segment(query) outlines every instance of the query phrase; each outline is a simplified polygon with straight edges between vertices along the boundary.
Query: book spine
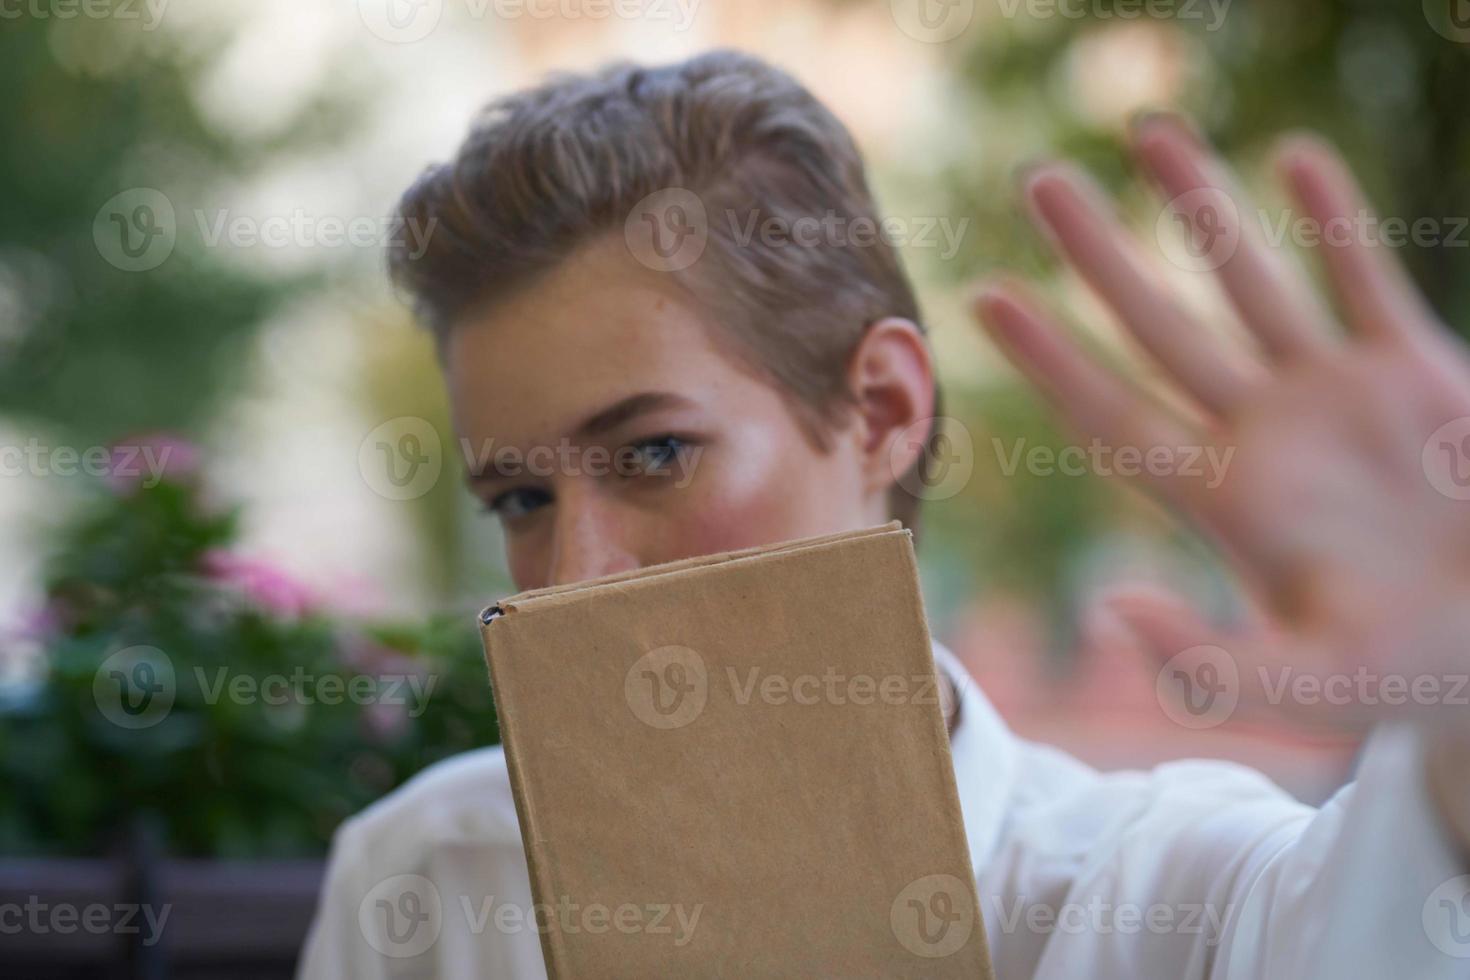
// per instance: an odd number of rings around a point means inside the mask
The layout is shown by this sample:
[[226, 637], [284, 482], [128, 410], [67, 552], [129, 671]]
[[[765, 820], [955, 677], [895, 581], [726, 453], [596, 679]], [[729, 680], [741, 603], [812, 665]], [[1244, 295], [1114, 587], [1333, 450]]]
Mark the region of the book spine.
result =
[[[501, 724], [501, 738], [531, 884], [533, 901], [549, 909], [557, 907], [549, 872], [545, 869], [538, 836], [532, 817], [533, 808], [527, 798], [529, 786], [523, 777], [522, 763], [519, 753], [520, 734], [512, 715], [506, 713], [500, 697], [502, 676], [497, 672], [496, 657], [492, 651], [492, 632], [497, 621], [515, 610], [513, 606], [493, 606], [481, 616], [481, 636], [498, 717]], [[546, 928], [538, 929], [546, 972], [548, 980], [568, 980], [562, 937], [548, 910]], [[528, 911], [528, 919], [535, 925], [535, 907]]]

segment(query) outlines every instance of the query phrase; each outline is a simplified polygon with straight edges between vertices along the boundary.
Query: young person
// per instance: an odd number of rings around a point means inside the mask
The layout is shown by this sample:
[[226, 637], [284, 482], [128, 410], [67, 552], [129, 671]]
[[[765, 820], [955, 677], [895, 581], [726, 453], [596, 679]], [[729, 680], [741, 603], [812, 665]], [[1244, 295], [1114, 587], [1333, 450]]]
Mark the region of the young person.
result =
[[[555, 80], [492, 105], [451, 163], [431, 168], [403, 198], [401, 218], [435, 230], [423, 255], [393, 254], [393, 271], [437, 336], [457, 428], [475, 446], [600, 448], [637, 464], [613, 474], [576, 466], [531, 478], [492, 463], [469, 475], [475, 491], [504, 524], [508, 564], [519, 588], [574, 581], [684, 557], [918, 516], [910, 487], [936, 405], [933, 366], [911, 287], [887, 244], [743, 242], [748, 219], [877, 218], [857, 149], [840, 123], [788, 76], [748, 56], [720, 51], [664, 68], [621, 67]], [[1352, 335], [1343, 340], [1325, 306], [1229, 206], [1208, 215], [1237, 238], [1218, 275], [1260, 348], [1250, 355], [1223, 347], [1156, 284], [1098, 191], [1075, 169], [1048, 163], [1028, 173], [1023, 188], [1036, 220], [1194, 405], [1194, 428], [1162, 412], [1070, 342], [1018, 283], [990, 284], [976, 302], [999, 344], [1083, 434], [1171, 458], [1208, 440], [1237, 450], [1222, 487], [1156, 474], [1152, 488], [1216, 537], [1263, 601], [1262, 624], [1226, 636], [1171, 599], [1134, 597], [1116, 608], [1143, 645], [1166, 658], [1213, 643], [1231, 650], [1248, 696], [1258, 666], [1278, 662], [1319, 680], [1364, 669], [1410, 677], [1464, 674], [1470, 506], [1436, 490], [1423, 450], [1436, 427], [1470, 414], [1470, 370], [1383, 249], [1329, 238], [1321, 250]], [[1009, 978], [1463, 977], [1470, 940], [1432, 918], [1455, 914], [1470, 836], [1470, 780], [1464, 712], [1442, 706], [1390, 718], [1361, 703], [1327, 712], [1329, 722], [1376, 725], [1358, 780], [1318, 811], [1295, 802], [1262, 777], [1230, 764], [1192, 762], [1106, 775], [1012, 735], [944, 649], [935, 658], [958, 698], [950, 723], [956, 777], [997, 976]], [[488, 748], [436, 765], [340, 829], [302, 975], [542, 977], [540, 942], [502, 753]], [[1192, 192], [1219, 204], [1229, 178], [1184, 123], [1164, 116], [1141, 121], [1132, 137], [1139, 160], [1169, 199]], [[1325, 227], [1362, 207], [1349, 175], [1327, 147], [1300, 137], [1283, 145], [1280, 169], [1305, 214]], [[681, 242], [645, 255], [637, 245], [640, 210], [671, 188], [695, 198], [708, 220], [699, 228], [689, 198], [655, 219], [671, 230], [698, 228], [702, 253], [680, 268], [660, 267]]]

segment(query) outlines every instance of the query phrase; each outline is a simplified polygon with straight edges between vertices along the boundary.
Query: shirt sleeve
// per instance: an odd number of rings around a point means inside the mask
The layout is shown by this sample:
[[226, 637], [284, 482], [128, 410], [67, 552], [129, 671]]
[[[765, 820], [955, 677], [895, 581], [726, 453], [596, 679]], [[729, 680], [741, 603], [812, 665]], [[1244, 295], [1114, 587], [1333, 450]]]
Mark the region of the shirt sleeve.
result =
[[1318, 811], [1297, 802], [1260, 775], [1233, 764], [1206, 762], [1172, 763], [1148, 772], [1099, 775], [1072, 765], [1062, 774], [1048, 750], [1031, 747], [1033, 776], [1019, 787], [1004, 837], [981, 876], [982, 904], [998, 975], [1053, 980], [1081, 976], [1108, 978], [1158, 977], [1245, 980], [1265, 978], [1413, 977], [1417, 980], [1470, 977], [1470, 908], [1458, 905], [1470, 880], [1430, 802], [1421, 747], [1412, 731], [1400, 728], [1378, 731], [1366, 748], [1358, 779]]
[[520, 842], [476, 833], [453, 839], [425, 832], [423, 824], [391, 812], [378, 812], [350, 820], [336, 834], [315, 921], [298, 964], [297, 980], [423, 978], [487, 977], [546, 980], [539, 933], [549, 911], [533, 904]]
[[349, 821], [340, 827], [334, 837], [325, 878], [315, 917], [297, 966], [297, 980], [326, 980], [330, 978], [359, 977], [365, 980], [381, 980], [389, 975], [378, 957], [363, 955], [372, 952], [361, 933], [357, 920], [359, 886], [356, 871], [366, 864], [353, 821]]
[[439, 762], [340, 826], [335, 835], [316, 916], [298, 962], [297, 976], [303, 980], [484, 977], [545, 980], [540, 937], [549, 912], [534, 905], [503, 755], [496, 749], [479, 749]]
[[[1470, 887], [1470, 874], [1431, 800], [1423, 746], [1416, 730], [1403, 725], [1380, 730], [1367, 746], [1357, 783], [1338, 794], [1252, 879], [1242, 883], [1239, 916], [1224, 948], [1218, 975], [1231, 978], [1249, 976], [1462, 978], [1470, 976], [1470, 905], [1463, 902]], [[1288, 888], [1293, 875], [1307, 879], [1301, 888]], [[1277, 908], [1274, 896], [1291, 896]]]

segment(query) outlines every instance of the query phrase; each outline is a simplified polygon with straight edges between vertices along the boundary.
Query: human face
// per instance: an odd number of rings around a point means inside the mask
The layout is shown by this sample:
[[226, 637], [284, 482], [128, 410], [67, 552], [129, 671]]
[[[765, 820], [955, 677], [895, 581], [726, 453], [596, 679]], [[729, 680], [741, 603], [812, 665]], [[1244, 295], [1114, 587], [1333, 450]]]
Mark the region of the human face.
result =
[[717, 342], [716, 328], [668, 278], [637, 263], [616, 239], [585, 247], [534, 284], [454, 330], [446, 344], [446, 372], [456, 428], [476, 460], [468, 477], [475, 494], [503, 522], [509, 567], [518, 589], [577, 581], [672, 560], [881, 523], [887, 516], [885, 489], [893, 480], [873, 478], [873, 443], [860, 415], [829, 432], [826, 449], [818, 449], [786, 398]]

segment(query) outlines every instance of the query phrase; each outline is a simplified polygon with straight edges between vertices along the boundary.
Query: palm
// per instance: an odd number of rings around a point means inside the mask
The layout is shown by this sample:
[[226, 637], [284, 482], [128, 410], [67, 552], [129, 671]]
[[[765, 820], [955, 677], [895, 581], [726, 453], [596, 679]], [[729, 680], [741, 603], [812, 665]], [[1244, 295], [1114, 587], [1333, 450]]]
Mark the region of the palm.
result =
[[[1194, 324], [1180, 305], [1156, 283], [1102, 197], [1084, 176], [1065, 166], [1044, 166], [1028, 179], [1027, 199], [1039, 223], [1198, 412], [1199, 424], [1191, 428], [1147, 401], [1073, 345], [1016, 283], [992, 286], [980, 297], [979, 310], [1003, 348], [1079, 429], [1108, 445], [1169, 452], [1174, 465], [1149, 477], [1153, 489], [1204, 527], [1230, 555], [1266, 611], [1254, 631], [1226, 637], [1183, 608], [1137, 610], [1174, 654], [1208, 640], [1226, 649], [1248, 678], [1280, 662], [1321, 678], [1353, 672], [1406, 676], [1466, 666], [1452, 639], [1465, 634], [1454, 597], [1470, 579], [1470, 502], [1470, 419], [1470, 376], [1459, 351], [1382, 248], [1362, 240], [1321, 246], [1349, 330], [1347, 338], [1310, 285], [1254, 236], [1227, 174], [1180, 121], [1156, 118], [1139, 128], [1135, 147], [1144, 165], [1174, 202], [1194, 202], [1182, 217], [1197, 230], [1226, 218], [1235, 245], [1215, 270], [1260, 351], [1246, 356]], [[1362, 206], [1351, 176], [1328, 148], [1300, 140], [1283, 155], [1283, 172], [1305, 213], [1322, 227]], [[1353, 703], [1333, 703], [1329, 721], [1348, 724], [1374, 720], [1394, 705], [1359, 696]], [[1188, 464], [1206, 443], [1227, 463], [1222, 481], [1207, 480]], [[1321, 714], [1319, 700], [1304, 711]]]
[[1470, 554], [1470, 512], [1436, 487], [1466, 463], [1455, 444], [1453, 459], [1431, 446], [1430, 462], [1444, 468], [1426, 473], [1424, 448], [1431, 434], [1446, 420], [1470, 416], [1470, 390], [1436, 391], [1418, 358], [1404, 351], [1348, 348], [1274, 378], [1257, 388], [1248, 404], [1216, 438], [1236, 451], [1217, 493], [1204, 495], [1192, 509], [1239, 553], [1240, 565], [1281, 625], [1331, 638], [1333, 648], [1369, 655], [1368, 641], [1401, 614], [1438, 589], [1436, 582], [1455, 582], [1460, 553]]

